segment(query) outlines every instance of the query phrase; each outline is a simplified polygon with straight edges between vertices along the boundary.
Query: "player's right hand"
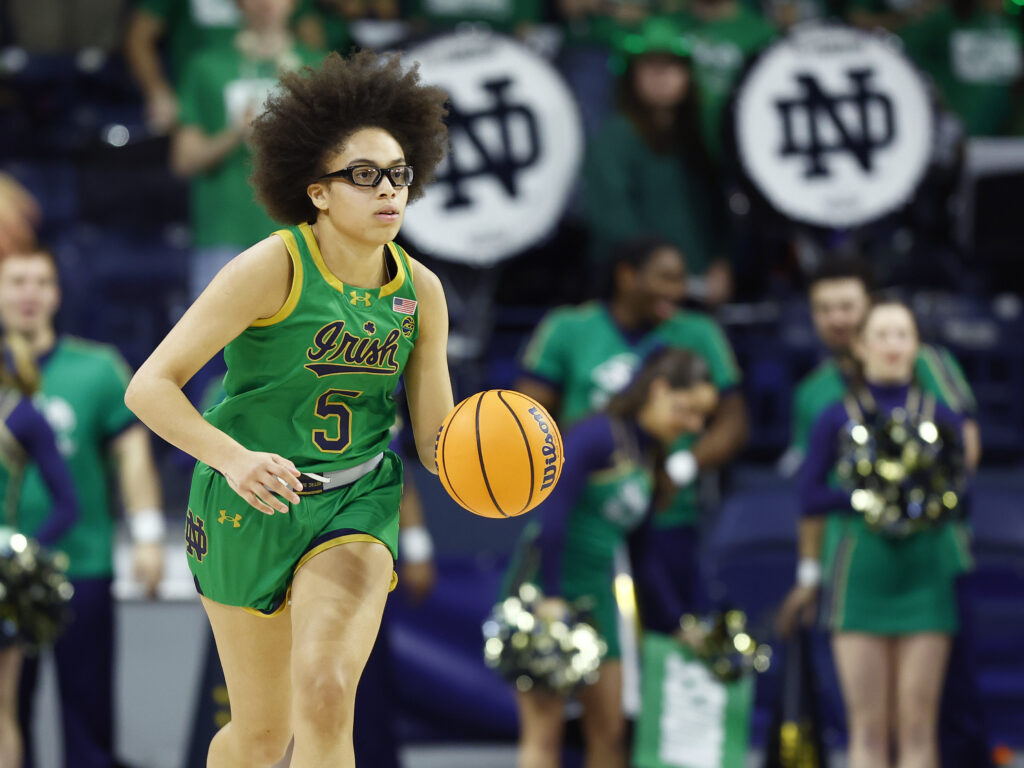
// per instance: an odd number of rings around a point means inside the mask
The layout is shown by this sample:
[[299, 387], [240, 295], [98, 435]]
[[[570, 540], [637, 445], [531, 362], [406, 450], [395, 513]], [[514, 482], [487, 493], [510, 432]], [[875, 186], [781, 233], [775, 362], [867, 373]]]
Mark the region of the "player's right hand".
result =
[[243, 450], [221, 469], [231, 488], [252, 507], [270, 516], [276, 512], [285, 513], [289, 511], [282, 498], [293, 504], [298, 504], [301, 498], [294, 492], [303, 489], [299, 479], [300, 473], [292, 462], [276, 454]]

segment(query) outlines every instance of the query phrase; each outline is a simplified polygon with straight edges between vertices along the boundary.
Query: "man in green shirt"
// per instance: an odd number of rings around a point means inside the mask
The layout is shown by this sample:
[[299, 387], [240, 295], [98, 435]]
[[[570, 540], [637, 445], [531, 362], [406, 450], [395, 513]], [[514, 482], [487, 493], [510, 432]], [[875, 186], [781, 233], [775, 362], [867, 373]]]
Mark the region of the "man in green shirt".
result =
[[[124, 42], [124, 54], [131, 73], [144, 95], [147, 119], [150, 129], [159, 134], [168, 133], [177, 123], [179, 109], [178, 98], [175, 91], [191, 58], [205, 49], [231, 44], [242, 23], [242, 3], [237, 0], [139, 0], [130, 19]], [[291, 21], [303, 41], [310, 45], [319, 45], [324, 38], [324, 25], [311, 0], [299, 0]], [[166, 44], [168, 67], [164, 67], [160, 47], [162, 42]]]
[[[54, 321], [60, 300], [56, 264], [49, 252], [32, 250], [8, 255], [0, 264], [0, 318], [4, 327], [25, 337], [37, 359], [43, 381], [34, 401], [56, 433], [58, 447], [69, 466], [82, 513], [79, 521], [55, 546], [69, 555], [68, 576], [75, 590], [71, 605], [74, 621], [53, 647], [61, 695], [65, 764], [69, 768], [110, 768], [113, 764], [113, 711], [114, 611], [112, 594], [115, 508], [108, 481], [115, 474], [132, 533], [134, 571], [148, 596], [154, 598], [163, 573], [163, 519], [159, 478], [150, 451], [149, 432], [123, 404], [129, 374], [127, 365], [114, 348], [55, 333]], [[39, 528], [53, 505], [37, 470], [27, 471], [18, 508], [20, 528], [30, 535]], [[27, 658], [21, 681], [21, 724], [26, 746], [24, 766], [32, 767], [31, 718], [38, 663]]]
[[[798, 384], [793, 400], [793, 426], [789, 456], [790, 471], [802, 461], [814, 424], [825, 410], [843, 399], [849, 387], [853, 364], [850, 347], [869, 304], [873, 281], [869, 268], [859, 261], [839, 259], [825, 263], [809, 281], [810, 312], [818, 336], [830, 354]], [[957, 637], [949, 663], [940, 727], [944, 765], [988, 766], [987, 743], [970, 649], [964, 638], [970, 622], [960, 622], [965, 627]], [[949, 351], [936, 345], [921, 344], [914, 375], [920, 387], [964, 417], [965, 462], [972, 471], [980, 463], [981, 441], [974, 396], [960, 366]], [[785, 633], [793, 629], [798, 622], [812, 623], [816, 612], [826, 520], [818, 515], [799, 520], [799, 564], [796, 584], [783, 605], [779, 621]]]
[[[553, 414], [563, 430], [606, 405], [611, 396], [627, 385], [644, 354], [660, 345], [690, 349], [708, 364], [712, 382], [719, 391], [719, 404], [704, 433], [695, 440], [687, 437], [674, 447], [676, 463], [686, 464], [686, 475], [673, 478], [679, 487], [655, 517], [657, 555], [662, 557], [678, 591], [681, 605], [694, 610], [698, 599], [697, 570], [698, 474], [716, 469], [733, 459], [746, 443], [748, 429], [745, 403], [739, 387], [741, 376], [730, 345], [718, 324], [706, 314], [678, 309], [686, 294], [686, 265], [677, 248], [658, 238], [640, 238], [619, 244], [614, 251], [613, 291], [610, 299], [555, 309], [539, 324], [522, 357], [522, 375], [516, 388], [537, 400]], [[669, 632], [679, 617], [660, 616], [656, 606], [647, 606], [647, 625]]]
[[191, 180], [190, 201], [194, 253], [190, 268], [191, 294], [196, 297], [226, 262], [277, 228], [254, 197], [247, 180], [250, 172], [251, 153], [246, 143], [253, 119], [259, 115], [281, 72], [319, 63], [323, 56], [296, 43], [287, 26], [294, 0], [274, 0], [269, 12], [253, 0], [242, 0], [243, 28], [231, 41], [207, 48], [188, 61], [179, 90], [181, 109], [180, 125], [173, 137], [171, 151], [172, 171]]

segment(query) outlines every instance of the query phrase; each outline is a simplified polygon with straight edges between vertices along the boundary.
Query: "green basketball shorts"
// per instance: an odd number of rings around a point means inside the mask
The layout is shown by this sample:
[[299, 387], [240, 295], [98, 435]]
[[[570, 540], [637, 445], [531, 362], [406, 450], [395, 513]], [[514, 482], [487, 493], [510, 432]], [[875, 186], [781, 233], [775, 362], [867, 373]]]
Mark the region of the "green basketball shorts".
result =
[[[403, 464], [397, 455], [387, 449], [377, 467], [351, 484], [314, 495], [300, 495], [300, 504], [289, 504], [289, 512], [268, 515], [253, 508], [233, 491], [222, 475], [203, 463], [197, 463], [189, 496], [185, 535], [188, 561], [198, 592], [214, 602], [245, 608], [262, 615], [273, 615], [285, 607], [294, 575], [309, 559], [326, 550], [350, 542], [380, 542], [397, 559], [399, 508], [403, 484]], [[390, 589], [395, 587], [398, 577], [392, 572]]]

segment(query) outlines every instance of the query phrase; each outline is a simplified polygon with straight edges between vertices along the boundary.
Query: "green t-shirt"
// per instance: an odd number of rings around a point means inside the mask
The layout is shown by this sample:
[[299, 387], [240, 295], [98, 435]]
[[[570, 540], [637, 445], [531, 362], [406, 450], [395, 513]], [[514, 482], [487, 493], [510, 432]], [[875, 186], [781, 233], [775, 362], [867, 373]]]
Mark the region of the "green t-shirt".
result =
[[[721, 390], [733, 389], [741, 382], [741, 375], [729, 342], [718, 324], [707, 315], [683, 310], [645, 334], [627, 336], [610, 315], [606, 303], [592, 301], [578, 306], [555, 309], [542, 320], [525, 350], [522, 360], [523, 371], [558, 389], [561, 396], [560, 425], [564, 430], [590, 413], [604, 407], [612, 396], [628, 384], [645, 351], [655, 345], [662, 344], [692, 351], [707, 362], [713, 383]], [[697, 516], [697, 489], [695, 483], [679, 491], [667, 510], [661, 511], [656, 520], [656, 526], [694, 524]], [[675, 448], [692, 447], [693, 437], [683, 437]]]
[[776, 37], [776, 30], [763, 16], [739, 4], [732, 17], [705, 22], [690, 14], [680, 14], [676, 17], [692, 45], [695, 78], [699, 89], [702, 131], [706, 147], [713, 157], [720, 159], [726, 142], [722, 134], [725, 112], [733, 87], [749, 59], [768, 45]]
[[190, 59], [200, 51], [230, 44], [238, 30], [242, 17], [237, 0], [139, 0], [138, 8], [161, 20], [165, 28], [172, 82], [179, 83]]
[[[58, 448], [65, 459], [74, 482], [81, 513], [80, 521], [53, 546], [69, 555], [69, 578], [98, 578], [111, 576], [113, 572], [112, 551], [116, 510], [111, 491], [113, 467], [109, 450], [110, 441], [137, 422], [135, 415], [123, 404], [130, 372], [121, 355], [112, 347], [72, 337], [60, 337], [52, 351], [39, 360], [43, 383], [33, 401], [54, 430]], [[19, 507], [20, 526], [27, 532], [35, 532], [44, 523], [52, 508], [52, 501], [38, 468], [33, 464], [26, 471]]]
[[[249, 60], [242, 55], [232, 43], [204, 51], [189, 61], [180, 90], [180, 119], [182, 126], [195, 126], [208, 135], [215, 135], [240, 120], [250, 107], [262, 105], [275, 86], [280, 72], [275, 62]], [[198, 248], [225, 246], [241, 250], [249, 247], [277, 227], [257, 201], [248, 180], [251, 170], [251, 152], [245, 144], [240, 144], [218, 165], [193, 179], [190, 191], [191, 218], [194, 246]], [[318, 64], [322, 58], [321, 54], [296, 46], [288, 68]]]
[[[792, 413], [793, 421], [791, 445], [802, 454], [806, 451], [810, 434], [816, 421], [827, 408], [842, 400], [848, 390], [847, 382], [835, 358], [829, 358], [821, 363], [799, 383], [794, 396]], [[976, 412], [976, 403], [973, 394], [960, 365], [947, 349], [930, 345], [922, 345], [915, 366], [915, 377], [925, 392], [933, 394], [942, 402], [956, 412], [971, 416]]]
[[[179, 84], [189, 61], [196, 54], [205, 50], [231, 44], [242, 23], [243, 17], [237, 0], [138, 0], [137, 8], [160, 20], [164, 26], [171, 74], [171, 82]], [[292, 23], [307, 15], [317, 13], [312, 0], [298, 0], [295, 11], [292, 16]]]
[[910, 58], [933, 79], [940, 93], [952, 111], [962, 119], [967, 133], [972, 136], [1005, 135], [1012, 131], [1013, 107], [1013, 86], [1022, 74], [1022, 35], [1019, 26], [1006, 14], [979, 11], [966, 20], [959, 19], [948, 6], [944, 6], [918, 22], [902, 27], [899, 32]]
[[250, 450], [273, 452], [292, 460], [302, 471], [330, 471], [359, 464], [387, 448], [396, 414], [395, 392], [403, 369], [417, 339], [419, 317], [410, 264], [397, 245], [388, 245], [391, 281], [379, 288], [359, 288], [344, 284], [327, 269], [309, 224], [277, 231], [292, 258], [293, 284], [286, 303], [275, 316], [252, 324], [224, 348], [226, 398], [205, 414], [207, 420]]
[[658, 235], [677, 246], [685, 256], [688, 272], [702, 276], [712, 261], [727, 255], [722, 214], [714, 205], [714, 194], [679, 156], [658, 154], [647, 145], [625, 117], [614, 114], [602, 127], [587, 150], [583, 170], [585, 214], [592, 237], [592, 258], [598, 265], [605, 262], [612, 247], [622, 240], [645, 235]]

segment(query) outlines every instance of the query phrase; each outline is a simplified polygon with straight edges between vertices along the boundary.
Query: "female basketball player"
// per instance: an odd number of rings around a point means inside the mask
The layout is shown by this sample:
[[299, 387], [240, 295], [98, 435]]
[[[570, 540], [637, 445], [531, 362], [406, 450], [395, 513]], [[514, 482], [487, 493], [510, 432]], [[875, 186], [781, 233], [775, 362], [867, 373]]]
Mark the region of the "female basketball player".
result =
[[[610, 401], [605, 410], [581, 422], [565, 436], [565, 462], [561, 477], [550, 498], [539, 508], [541, 519], [526, 530], [510, 572], [513, 581], [536, 580], [547, 597], [538, 610], [554, 618], [564, 613], [567, 601], [590, 598], [598, 630], [608, 646], [608, 654], [601, 667], [598, 682], [581, 690], [587, 768], [627, 768], [625, 723], [621, 707], [622, 678], [613, 586], [613, 553], [632, 530], [633, 543], [641, 543], [648, 530], [640, 524], [651, 519], [655, 468], [671, 444], [682, 435], [700, 430], [717, 397], [704, 362], [691, 352], [666, 348], [651, 354], [628, 387]], [[556, 768], [560, 765], [565, 698], [535, 690], [518, 694], [520, 721], [519, 768]], [[643, 558], [641, 550], [634, 559], [634, 570], [667, 604], [663, 610], [682, 613], [666, 575], [646, 572], [648, 566], [661, 567], [660, 558]]]
[[[38, 385], [38, 376], [29, 350], [15, 337], [7, 335], [0, 346], [0, 500], [4, 501], [0, 513], [0, 525], [16, 522], [18, 489], [26, 460], [36, 461], [53, 500], [52, 512], [37, 534], [37, 540], [45, 546], [54, 544], [76, 522], [79, 512], [70, 475], [56, 445], [56, 439], [47, 421], [32, 405], [30, 397]], [[16, 639], [5, 632], [0, 635], [0, 766], [21, 766], [22, 747], [17, 720], [17, 693], [23, 653]], [[7, 547], [8, 539], [5, 534], [2, 544]]]
[[[293, 768], [353, 767], [352, 724], [356, 685], [375, 638], [393, 577], [402, 477], [401, 461], [386, 447], [396, 412], [392, 395], [403, 372], [419, 459], [434, 472], [433, 439], [453, 403], [446, 357], [447, 309], [439, 279], [394, 244], [408, 199], [421, 194], [443, 154], [446, 141], [444, 92], [421, 84], [416, 68], [404, 69], [399, 59], [363, 52], [347, 60], [331, 54], [319, 70], [287, 75], [254, 126], [254, 188], [274, 219], [291, 224], [233, 259], [217, 276], [134, 376], [125, 401], [155, 432], [198, 459], [186, 517], [186, 550], [216, 640], [230, 696], [232, 720], [212, 740], [207, 763], [212, 768], [250, 768], [275, 764], [294, 735]], [[182, 394], [182, 385], [222, 347], [227, 365], [226, 398], [202, 418]]]
[[[812, 431], [801, 479], [801, 502], [805, 516], [831, 513], [825, 547], [823, 619], [833, 634], [833, 648], [847, 713], [850, 768], [885, 768], [890, 765], [890, 731], [894, 731], [900, 767], [938, 768], [937, 735], [938, 710], [951, 640], [958, 627], [954, 581], [969, 566], [970, 556], [959, 525], [946, 524], [897, 538], [869, 529], [863, 517], [852, 513], [850, 493], [830, 485], [830, 477], [838, 459], [839, 435], [855, 417], [870, 425], [874, 413], [885, 419], [895, 408], [918, 414], [934, 411], [934, 420], [962, 432], [962, 418], [919, 388], [913, 374], [919, 343], [915, 320], [907, 305], [885, 300], [869, 308], [852, 347], [863, 373], [844, 403], [833, 405], [820, 416]], [[813, 600], [818, 590], [809, 586], [788, 598], [785, 612], [796, 613]], [[801, 558], [813, 562], [821, 543], [801, 540]], [[944, 446], [943, 450], [964, 451], [962, 443]]]

